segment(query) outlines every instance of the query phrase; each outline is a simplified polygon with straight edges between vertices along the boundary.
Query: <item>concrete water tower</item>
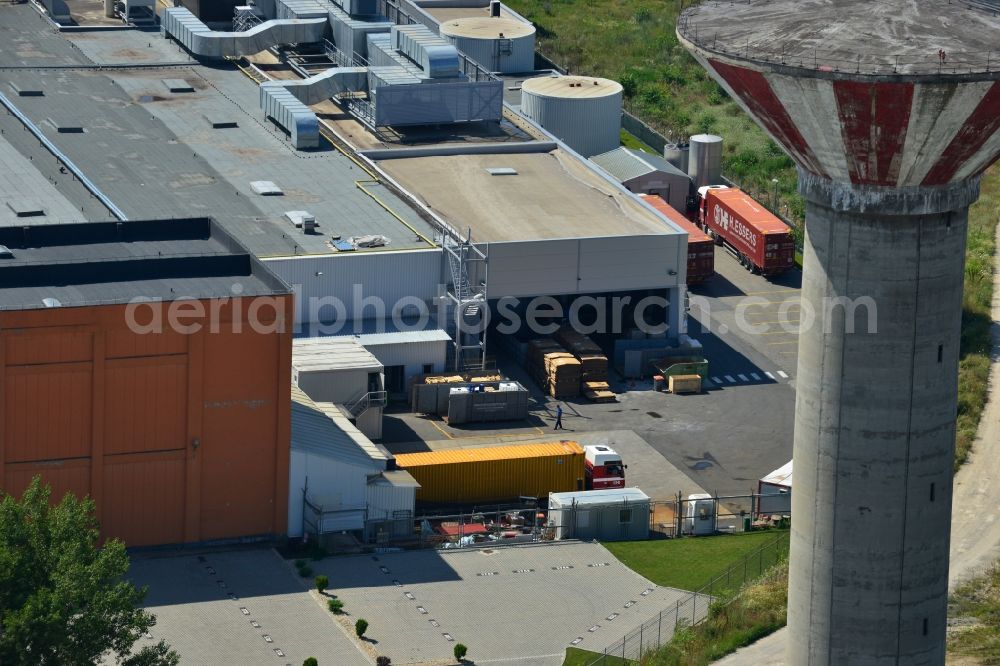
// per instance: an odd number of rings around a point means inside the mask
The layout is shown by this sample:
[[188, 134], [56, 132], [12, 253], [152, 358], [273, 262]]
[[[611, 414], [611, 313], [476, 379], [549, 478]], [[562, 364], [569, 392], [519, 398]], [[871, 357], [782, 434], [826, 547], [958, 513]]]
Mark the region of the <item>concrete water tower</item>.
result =
[[[939, 664], [944, 663], [950, 519], [964, 256], [968, 206], [978, 198], [980, 175], [1000, 154], [1000, 18], [991, 13], [944, 0], [737, 0], [703, 3], [682, 13], [677, 35], [702, 65], [798, 164], [799, 191], [807, 201], [802, 301], [817, 312], [815, 323], [800, 333], [794, 451], [796, 477], [793, 498], [787, 660], [790, 664]], [[852, 312], [838, 298], [856, 304], [853, 333], [847, 327]]]

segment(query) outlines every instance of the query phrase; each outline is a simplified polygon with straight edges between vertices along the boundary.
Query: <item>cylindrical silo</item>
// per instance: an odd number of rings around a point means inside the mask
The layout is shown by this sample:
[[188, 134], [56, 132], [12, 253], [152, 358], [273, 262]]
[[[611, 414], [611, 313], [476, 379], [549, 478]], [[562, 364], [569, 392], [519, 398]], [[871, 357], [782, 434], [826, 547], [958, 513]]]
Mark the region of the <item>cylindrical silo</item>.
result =
[[689, 147], [689, 158], [687, 172], [691, 178], [696, 189], [705, 186], [722, 184], [721, 177], [722, 155], [722, 138], [718, 136], [705, 134], [699, 134], [691, 137]]
[[620, 84], [609, 79], [579, 76], [530, 78], [522, 83], [521, 111], [585, 158], [609, 151], [619, 147], [623, 88]]
[[689, 154], [689, 145], [686, 143], [675, 143], [677, 144], [667, 143], [664, 148], [664, 159], [671, 164], [683, 172], [688, 174]]
[[439, 30], [440, 36], [453, 44], [461, 52], [491, 72], [510, 73], [530, 72], [534, 70], [535, 27], [529, 23], [509, 18], [480, 16], [459, 18], [441, 23]]

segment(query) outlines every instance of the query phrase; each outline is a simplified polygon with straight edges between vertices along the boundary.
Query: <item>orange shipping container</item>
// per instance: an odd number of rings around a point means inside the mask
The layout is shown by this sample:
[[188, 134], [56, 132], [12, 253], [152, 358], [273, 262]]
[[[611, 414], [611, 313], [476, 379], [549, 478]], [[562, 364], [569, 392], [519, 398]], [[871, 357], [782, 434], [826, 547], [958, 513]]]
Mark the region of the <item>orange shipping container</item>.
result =
[[413, 476], [420, 485], [415, 497], [418, 501], [448, 504], [466, 504], [515, 500], [520, 496], [545, 497], [551, 492], [562, 492], [582, 490], [584, 486], [584, 451], [577, 442], [563, 441], [554, 443], [530, 444], [470, 449], [452, 449], [421, 453], [396, 455], [396, 462]]

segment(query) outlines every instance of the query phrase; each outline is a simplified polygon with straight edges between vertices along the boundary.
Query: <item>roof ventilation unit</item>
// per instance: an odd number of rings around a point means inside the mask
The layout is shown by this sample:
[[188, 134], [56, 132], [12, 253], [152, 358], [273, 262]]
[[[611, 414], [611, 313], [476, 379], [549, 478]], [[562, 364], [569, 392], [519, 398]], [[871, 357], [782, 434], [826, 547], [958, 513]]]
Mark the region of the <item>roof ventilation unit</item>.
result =
[[13, 82], [10, 82], [10, 87], [18, 97], [37, 97], [44, 96], [43, 90], [39, 89], [28, 89], [22, 88]]
[[9, 209], [18, 217], [31, 217], [44, 216], [45, 212], [42, 207], [33, 201], [22, 199], [14, 199], [6, 202]]
[[306, 211], [285, 211], [284, 216], [296, 227], [302, 229], [303, 233], [310, 234], [315, 232], [318, 226], [314, 215]]
[[283, 190], [274, 183], [275, 182], [262, 180], [263, 181], [253, 181], [249, 184], [254, 193], [264, 196], [283, 196]]
[[195, 88], [185, 80], [181, 79], [162, 79], [162, 82], [170, 93], [191, 93], [195, 92]]
[[0, 259], [10, 259], [14, 258], [14, 254], [8, 247], [4, 245], [0, 245]]
[[42, 303], [45, 307], [50, 308], [54, 308], [61, 307], [62, 303], [58, 299], [50, 297], [42, 298]]

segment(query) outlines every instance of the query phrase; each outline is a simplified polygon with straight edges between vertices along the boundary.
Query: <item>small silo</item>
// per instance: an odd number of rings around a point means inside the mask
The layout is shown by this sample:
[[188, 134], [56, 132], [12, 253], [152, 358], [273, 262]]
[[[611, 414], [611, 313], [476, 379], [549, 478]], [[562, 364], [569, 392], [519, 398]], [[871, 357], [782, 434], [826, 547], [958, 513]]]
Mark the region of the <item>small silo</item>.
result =
[[517, 73], [534, 71], [535, 27], [529, 23], [511, 18], [482, 16], [458, 18], [441, 23], [439, 29], [440, 36], [454, 45], [458, 50], [489, 71], [504, 73]]
[[689, 145], [686, 143], [667, 143], [664, 148], [663, 155], [664, 159], [674, 166], [685, 173], [688, 173]]
[[521, 109], [523, 113], [584, 157], [605, 153], [620, 146], [621, 109], [623, 88], [619, 83], [608, 79], [582, 76], [564, 76], [533, 78], [523, 81]]
[[722, 184], [721, 176], [723, 139], [719, 136], [704, 134], [690, 136], [688, 166], [688, 174], [692, 179], [695, 189], [705, 186]]

